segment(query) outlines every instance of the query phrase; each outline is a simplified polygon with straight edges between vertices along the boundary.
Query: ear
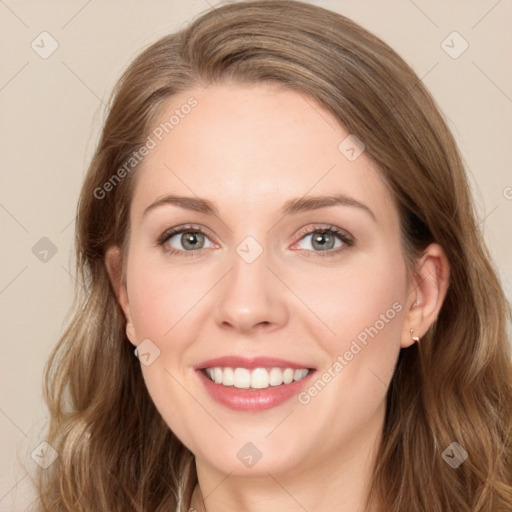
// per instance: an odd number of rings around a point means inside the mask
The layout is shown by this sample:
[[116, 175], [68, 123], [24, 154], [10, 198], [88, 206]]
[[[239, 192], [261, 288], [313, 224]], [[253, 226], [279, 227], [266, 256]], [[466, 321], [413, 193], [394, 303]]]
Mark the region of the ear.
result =
[[417, 262], [414, 277], [409, 284], [407, 298], [407, 314], [404, 321], [401, 339], [401, 348], [408, 347], [414, 343], [412, 336], [420, 338], [424, 336], [437, 318], [448, 290], [450, 269], [448, 260], [441, 246], [434, 243], [427, 247]]
[[113, 246], [106, 250], [105, 259], [105, 263], [112, 286], [115, 292], [116, 298], [124, 313], [126, 321], [126, 334], [131, 343], [135, 346], [137, 345], [136, 341], [135, 330], [132, 319], [130, 309], [126, 280], [123, 270], [123, 265], [121, 249], [117, 246]]

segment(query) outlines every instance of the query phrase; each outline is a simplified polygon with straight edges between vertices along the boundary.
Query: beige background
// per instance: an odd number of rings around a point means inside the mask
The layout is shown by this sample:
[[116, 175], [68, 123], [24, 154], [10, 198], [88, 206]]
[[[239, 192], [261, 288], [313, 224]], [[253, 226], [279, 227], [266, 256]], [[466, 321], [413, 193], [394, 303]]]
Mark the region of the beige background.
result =
[[[75, 283], [72, 275], [74, 214], [81, 182], [95, 143], [104, 111], [102, 103], [125, 66], [145, 45], [184, 26], [192, 17], [219, 2], [201, 0], [187, 2], [175, 0], [142, 2], [86, 0], [34, 2], [8, 0], [0, 1], [1, 78], [0, 83], [2, 181], [0, 196], [0, 220], [3, 244], [0, 279], [0, 295], [2, 331], [0, 366], [0, 511], [25, 511], [30, 494], [28, 471], [36, 466], [30, 454], [44, 439], [43, 429], [46, 413], [42, 400], [41, 383], [44, 362], [65, 325]], [[386, 41], [413, 67], [435, 96], [456, 136], [466, 160], [482, 226], [508, 296], [512, 300], [512, 247], [509, 232], [512, 207], [512, 34], [510, 27], [512, 4], [510, 0], [455, 1], [397, 0], [383, 2], [366, 0], [326, 1], [311, 2], [347, 15]], [[44, 256], [36, 244], [46, 236], [58, 252]], [[58, 49], [44, 60], [39, 54], [51, 50], [50, 36], [38, 36], [46, 30], [58, 44]], [[442, 48], [442, 42], [455, 30], [470, 46], [457, 58], [450, 57], [463, 48], [464, 40], [452, 35]]]

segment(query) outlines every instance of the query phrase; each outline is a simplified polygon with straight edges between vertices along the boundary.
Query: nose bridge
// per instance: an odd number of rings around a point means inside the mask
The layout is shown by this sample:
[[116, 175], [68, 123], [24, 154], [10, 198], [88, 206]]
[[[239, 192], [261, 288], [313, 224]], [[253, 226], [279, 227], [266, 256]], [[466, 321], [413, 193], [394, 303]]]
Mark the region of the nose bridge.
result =
[[235, 249], [231, 259], [231, 270], [225, 278], [217, 305], [217, 320], [219, 324], [229, 324], [237, 329], [247, 331], [256, 326], [282, 323], [285, 319], [286, 308], [283, 302], [283, 294], [279, 290], [279, 282], [267, 267], [271, 265], [269, 252], [253, 236], [247, 236]]

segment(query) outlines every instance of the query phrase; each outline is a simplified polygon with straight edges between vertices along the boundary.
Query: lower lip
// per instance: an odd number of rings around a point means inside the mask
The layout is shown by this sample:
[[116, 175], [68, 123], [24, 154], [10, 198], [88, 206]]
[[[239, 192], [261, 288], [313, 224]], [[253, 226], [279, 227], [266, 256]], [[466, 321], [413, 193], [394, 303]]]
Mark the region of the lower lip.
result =
[[213, 382], [200, 370], [196, 370], [201, 381], [212, 398], [219, 403], [232, 409], [240, 411], [252, 411], [257, 412], [270, 409], [279, 405], [298, 395], [302, 388], [308, 383], [315, 371], [311, 369], [306, 377], [298, 381], [278, 386], [269, 386], [268, 388], [259, 390], [249, 389], [242, 389], [231, 386], [226, 386]]

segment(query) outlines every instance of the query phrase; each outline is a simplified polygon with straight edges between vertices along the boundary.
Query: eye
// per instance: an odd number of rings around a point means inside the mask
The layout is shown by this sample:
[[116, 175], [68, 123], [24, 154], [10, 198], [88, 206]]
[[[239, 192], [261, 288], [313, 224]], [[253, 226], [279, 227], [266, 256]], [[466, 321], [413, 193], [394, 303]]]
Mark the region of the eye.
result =
[[185, 256], [191, 256], [195, 254], [195, 251], [205, 248], [205, 241], [209, 240], [207, 236], [200, 228], [190, 225], [170, 229], [164, 232], [158, 240], [158, 245], [162, 246], [165, 251], [173, 254], [177, 254]]
[[[298, 248], [310, 253], [312, 252], [319, 256], [331, 256], [345, 250], [354, 244], [354, 238], [342, 229], [330, 225], [324, 226], [315, 226], [311, 228], [304, 230], [300, 233], [301, 241], [310, 237], [310, 241], [306, 243], [306, 247]], [[208, 235], [199, 227], [192, 225], [187, 225], [170, 229], [164, 232], [157, 241], [158, 245], [162, 247], [165, 252], [181, 256], [192, 256], [196, 255], [198, 251], [205, 248], [205, 241], [209, 241]], [[210, 248], [215, 245], [210, 241]]]
[[310, 239], [302, 249], [315, 252], [316, 253], [327, 253], [325, 254], [317, 254], [320, 256], [331, 256], [340, 252], [353, 245], [354, 241], [352, 237], [346, 232], [334, 226], [314, 226], [314, 228], [301, 232], [302, 240]]

